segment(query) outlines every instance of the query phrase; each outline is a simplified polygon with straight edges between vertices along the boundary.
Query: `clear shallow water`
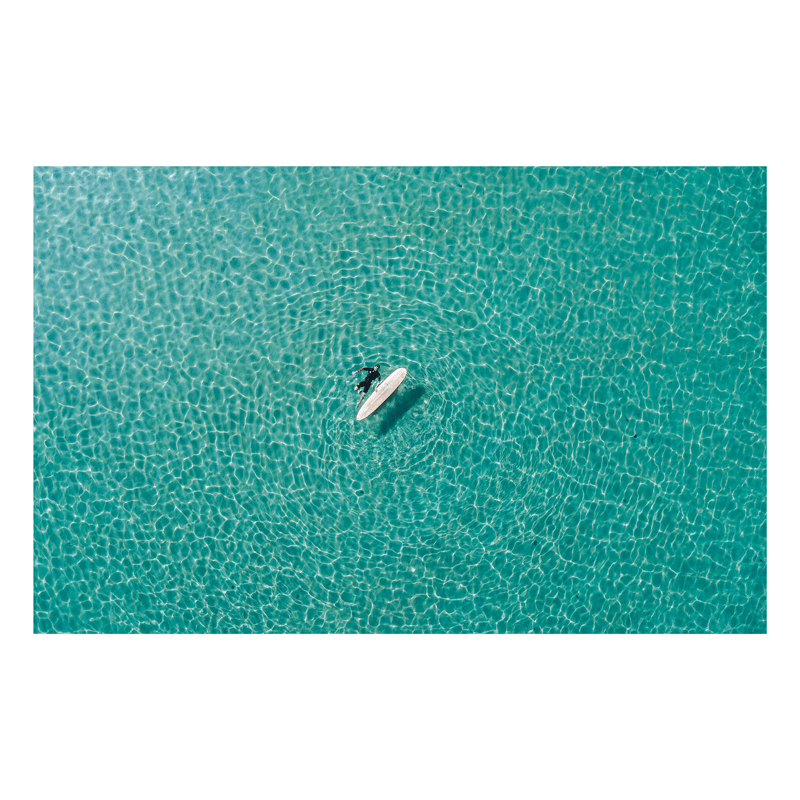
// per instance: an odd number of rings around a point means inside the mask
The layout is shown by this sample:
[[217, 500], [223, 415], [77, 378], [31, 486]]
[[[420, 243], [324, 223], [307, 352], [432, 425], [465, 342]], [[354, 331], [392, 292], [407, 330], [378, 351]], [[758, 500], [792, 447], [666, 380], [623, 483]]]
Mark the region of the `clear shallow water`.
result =
[[[40, 169], [34, 171], [34, 631], [47, 632], [766, 632], [766, 173], [765, 169]], [[410, 370], [402, 389], [374, 416], [356, 425], [353, 369], [375, 363]]]

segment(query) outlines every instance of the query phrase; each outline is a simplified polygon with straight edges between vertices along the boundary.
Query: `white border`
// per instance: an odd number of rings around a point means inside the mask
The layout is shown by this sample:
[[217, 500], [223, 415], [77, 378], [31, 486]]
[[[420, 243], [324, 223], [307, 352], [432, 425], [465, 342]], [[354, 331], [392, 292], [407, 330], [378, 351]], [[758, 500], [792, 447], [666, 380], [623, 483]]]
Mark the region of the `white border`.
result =
[[[790, 761], [780, 721], [796, 717], [797, 705], [790, 674], [797, 526], [789, 509], [795, 465], [796, 424], [788, 407], [793, 398], [795, 264], [798, 170], [790, 139], [797, 57], [788, 18], [775, 17], [768, 31], [759, 12], [700, 2], [647, 10], [641, 4], [571, 5], [519, 15], [508, 5], [413, 3], [380, 11], [372, 4], [270, 6], [255, 15], [249, 7], [146, 3], [116, 11], [101, 5], [50, 5], [9, 27], [17, 42], [6, 55], [7, 176], [1, 219], [7, 224], [4, 304], [6, 457], [2, 463], [7, 502], [3, 595], [7, 625], [5, 678], [10, 779], [36, 797], [79, 786], [83, 797], [193, 795], [202, 797], [256, 790], [277, 797], [587, 796], [774, 796]], [[53, 163], [326, 164], [768, 164], [769, 634], [750, 637], [39, 637], [31, 635], [32, 165]]]

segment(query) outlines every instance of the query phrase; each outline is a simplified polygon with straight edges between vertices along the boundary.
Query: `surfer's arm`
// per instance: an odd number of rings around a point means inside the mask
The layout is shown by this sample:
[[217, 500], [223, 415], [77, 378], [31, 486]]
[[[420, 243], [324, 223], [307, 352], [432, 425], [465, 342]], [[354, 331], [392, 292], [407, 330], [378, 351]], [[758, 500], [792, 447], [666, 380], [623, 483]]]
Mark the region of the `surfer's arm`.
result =
[[352, 373], [354, 375], [358, 374], [358, 372], [369, 369], [368, 367], [364, 367], [359, 369]]

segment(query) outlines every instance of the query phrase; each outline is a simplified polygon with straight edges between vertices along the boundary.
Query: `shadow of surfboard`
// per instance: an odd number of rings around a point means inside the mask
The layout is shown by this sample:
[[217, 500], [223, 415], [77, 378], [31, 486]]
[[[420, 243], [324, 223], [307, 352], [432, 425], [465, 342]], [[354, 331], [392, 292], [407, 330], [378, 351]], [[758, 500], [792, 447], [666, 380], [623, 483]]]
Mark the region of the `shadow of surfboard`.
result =
[[424, 387], [418, 386], [400, 396], [396, 396], [388, 400], [384, 405], [385, 411], [378, 430], [378, 435], [381, 436], [385, 435], [395, 426], [402, 416], [406, 414], [424, 395], [426, 391]]

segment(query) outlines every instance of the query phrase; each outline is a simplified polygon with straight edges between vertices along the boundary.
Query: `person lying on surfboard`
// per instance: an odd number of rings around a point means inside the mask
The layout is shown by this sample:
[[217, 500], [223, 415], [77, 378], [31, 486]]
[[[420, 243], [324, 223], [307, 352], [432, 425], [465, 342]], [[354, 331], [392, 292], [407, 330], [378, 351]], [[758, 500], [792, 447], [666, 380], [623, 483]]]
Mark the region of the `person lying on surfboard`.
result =
[[364, 367], [354, 372], [353, 375], [356, 375], [363, 370], [368, 370], [368, 375], [355, 387], [355, 391], [363, 390], [362, 396], [357, 404], [357, 409], [366, 398], [372, 383], [376, 380], [380, 383], [381, 377], [379, 371], [380, 364], [377, 364], [373, 367]]

